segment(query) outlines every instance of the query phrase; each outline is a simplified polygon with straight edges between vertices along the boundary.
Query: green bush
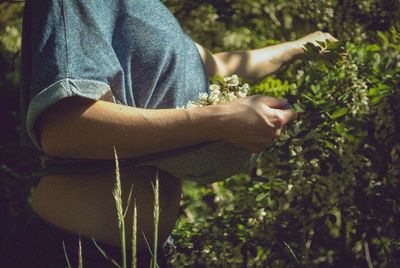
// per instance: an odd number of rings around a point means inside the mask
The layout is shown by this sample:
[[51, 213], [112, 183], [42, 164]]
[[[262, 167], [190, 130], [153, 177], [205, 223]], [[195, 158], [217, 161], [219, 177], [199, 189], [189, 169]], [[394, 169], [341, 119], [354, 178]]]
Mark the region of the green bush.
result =
[[[395, 267], [400, 264], [400, 233], [397, 227], [400, 222], [399, 184], [400, 172], [400, 104], [400, 86], [399, 3], [392, 1], [266, 1], [232, 1], [201, 2], [184, 2], [175, 12], [189, 32], [215, 51], [262, 46], [296, 38], [313, 30], [328, 30], [341, 40], [341, 44], [331, 44], [327, 52], [321, 55], [316, 47], [310, 45], [305, 56], [274, 76], [270, 76], [253, 88], [254, 93], [287, 97], [299, 114], [298, 119], [289, 126], [285, 134], [264, 152], [257, 165], [249, 174], [238, 175], [226, 181], [208, 186], [185, 184], [184, 191], [183, 214], [174, 233], [178, 246], [172, 262], [179, 266], [199, 266], [220, 267], [236, 265], [246, 267], [365, 267], [369, 265], [376, 267]], [[193, 19], [179, 15], [191, 6]]]
[[[298, 112], [299, 117], [273, 146], [265, 151], [255, 167], [249, 173], [236, 176], [226, 181], [206, 186], [185, 183], [181, 217], [174, 232], [178, 250], [170, 259], [178, 267], [201, 265], [215, 267], [233, 266], [252, 267], [396, 267], [400, 265], [400, 209], [399, 198], [400, 158], [400, 93], [400, 2], [396, 0], [343, 0], [317, 1], [295, 0], [291, 1], [275, 0], [218, 0], [212, 1], [162, 0], [174, 13], [187, 32], [197, 41], [214, 51], [255, 48], [295, 39], [315, 30], [329, 31], [343, 43], [329, 49], [330, 53], [320, 54], [315, 47], [309, 46], [306, 55], [253, 87], [254, 93], [287, 97]], [[12, 226], [27, 213], [27, 197], [32, 176], [29, 171], [34, 164], [30, 152], [18, 149], [20, 131], [18, 93], [20, 82], [18, 62], [22, 4], [1, 3], [0, 8], [0, 82], [2, 125], [0, 155], [0, 210], [1, 226], [2, 247], [6, 244]]]

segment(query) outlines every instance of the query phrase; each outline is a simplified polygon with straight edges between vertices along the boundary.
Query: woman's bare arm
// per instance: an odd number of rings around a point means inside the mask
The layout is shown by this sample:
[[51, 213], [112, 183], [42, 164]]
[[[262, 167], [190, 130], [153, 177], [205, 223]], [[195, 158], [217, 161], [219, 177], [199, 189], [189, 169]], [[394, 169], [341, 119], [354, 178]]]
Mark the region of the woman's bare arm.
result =
[[324, 41], [328, 40], [333, 41], [337, 40], [328, 33], [318, 32], [314, 32], [297, 40], [267, 47], [259, 49], [243, 51], [223, 52], [214, 54], [209, 51], [200, 45], [196, 44], [209, 76], [219, 76], [223, 77], [228, 75], [235, 74], [246, 79], [247, 80], [253, 82], [257, 81], [278, 70], [282, 65], [303, 52], [303, 45], [308, 42], [311, 42], [317, 45], [316, 41]]
[[250, 151], [262, 151], [280, 132], [284, 125], [295, 117], [295, 112], [291, 110], [279, 110], [285, 103], [272, 98], [257, 96], [251, 96], [228, 103], [191, 109], [141, 109], [103, 101], [95, 101], [77, 97], [66, 98], [44, 111], [39, 120], [38, 127], [41, 144], [45, 153], [52, 156], [78, 158], [104, 159], [113, 158], [113, 147], [116, 147], [121, 158], [133, 157], [150, 153], [163, 151], [207, 141], [222, 140], [234, 144]]

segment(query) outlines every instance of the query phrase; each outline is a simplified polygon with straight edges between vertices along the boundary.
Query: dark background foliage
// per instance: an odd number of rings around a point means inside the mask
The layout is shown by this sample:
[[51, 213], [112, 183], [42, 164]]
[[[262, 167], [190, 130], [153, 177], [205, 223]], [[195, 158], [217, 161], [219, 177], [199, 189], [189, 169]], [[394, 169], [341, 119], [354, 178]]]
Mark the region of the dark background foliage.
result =
[[[178, 249], [170, 259], [176, 266], [245, 267], [400, 267], [400, 205], [399, 200], [400, 154], [400, 2], [396, 0], [338, 0], [334, 1], [276, 0], [217, 0], [213, 1], [163, 0], [193, 38], [213, 51], [255, 48], [295, 39], [315, 30], [328, 31], [341, 40], [340, 45], [329, 46], [329, 53], [321, 54], [316, 47], [309, 46], [306, 55], [253, 87], [253, 93], [287, 97], [299, 113], [299, 118], [273, 146], [265, 151], [254, 168], [247, 173], [236, 176], [226, 181], [205, 186], [185, 182], [181, 216], [174, 233]], [[31, 169], [36, 162], [31, 151], [20, 147], [20, 120], [19, 93], [21, 79], [19, 69], [20, 34], [23, 3], [0, 3], [0, 10], [0, 220], [1, 247], [6, 246], [8, 240], [22, 228], [29, 213], [29, 194], [33, 183]]]

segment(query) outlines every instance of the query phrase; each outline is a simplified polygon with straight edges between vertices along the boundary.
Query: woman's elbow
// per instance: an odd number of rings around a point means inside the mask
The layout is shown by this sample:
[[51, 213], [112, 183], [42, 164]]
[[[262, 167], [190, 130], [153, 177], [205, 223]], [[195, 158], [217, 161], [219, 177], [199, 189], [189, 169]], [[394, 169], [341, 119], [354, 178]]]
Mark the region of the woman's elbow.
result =
[[61, 101], [45, 110], [38, 119], [37, 124], [40, 144], [45, 154], [57, 157], [73, 157], [76, 152], [79, 152], [80, 142], [77, 133], [79, 133], [78, 125], [80, 125], [81, 115], [83, 112], [92, 102], [84, 99], [71, 97]]
[[47, 122], [41, 126], [39, 133], [39, 139], [40, 145], [44, 153], [47, 155], [55, 157], [64, 157], [67, 155], [67, 151], [66, 140], [61, 129], [59, 129], [50, 122]]

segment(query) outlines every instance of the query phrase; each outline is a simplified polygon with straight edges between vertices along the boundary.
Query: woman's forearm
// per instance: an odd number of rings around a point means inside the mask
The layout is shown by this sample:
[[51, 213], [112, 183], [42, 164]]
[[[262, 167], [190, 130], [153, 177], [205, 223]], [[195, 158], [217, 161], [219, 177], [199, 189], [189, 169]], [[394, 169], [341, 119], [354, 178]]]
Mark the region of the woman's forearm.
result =
[[276, 71], [285, 63], [290, 60], [296, 55], [302, 53], [301, 44], [300, 46], [295, 42], [286, 42], [284, 43], [259, 49], [243, 51], [223, 52], [213, 54], [202, 46], [197, 44], [197, 46], [209, 76], [219, 76], [224, 77], [230, 75], [235, 74], [251, 82], [255, 82]]
[[225, 67], [224, 73], [220, 74], [222, 77], [233, 73], [250, 81], [254, 82], [259, 80], [272, 73], [276, 72], [282, 65], [290, 60], [295, 56], [302, 53], [301, 46], [297, 46], [295, 42], [287, 42], [259, 49], [245, 51], [229, 52], [223, 52], [215, 54], [216, 60], [222, 63]]
[[40, 134], [41, 144], [45, 153], [53, 156], [79, 158], [105, 159], [113, 157], [113, 147], [115, 146], [121, 158], [133, 157], [150, 153], [168, 150], [205, 141], [219, 140], [219, 135], [216, 124], [218, 114], [212, 106], [196, 109], [171, 109], [155, 110], [135, 108], [103, 101], [93, 101], [81, 98], [71, 97], [58, 103], [44, 112], [40, 119]]
[[283, 43], [258, 49], [243, 51], [212, 53], [200, 45], [196, 44], [203, 61], [206, 69], [209, 76], [220, 76], [222, 77], [234, 74], [244, 78], [248, 81], [255, 82], [262, 79], [266, 76], [277, 71], [281, 66], [303, 52], [303, 45], [309, 42], [319, 45], [317, 41], [325, 42], [326, 40], [333, 41], [338, 41], [328, 33], [318, 31], [307, 35], [297, 40]]

